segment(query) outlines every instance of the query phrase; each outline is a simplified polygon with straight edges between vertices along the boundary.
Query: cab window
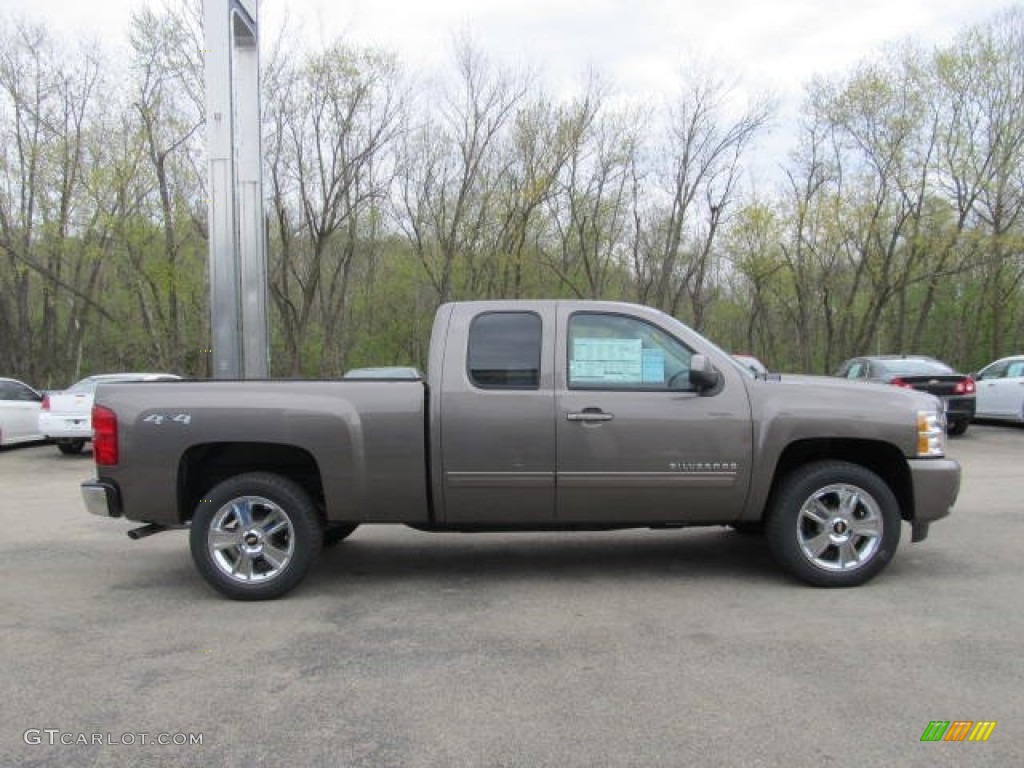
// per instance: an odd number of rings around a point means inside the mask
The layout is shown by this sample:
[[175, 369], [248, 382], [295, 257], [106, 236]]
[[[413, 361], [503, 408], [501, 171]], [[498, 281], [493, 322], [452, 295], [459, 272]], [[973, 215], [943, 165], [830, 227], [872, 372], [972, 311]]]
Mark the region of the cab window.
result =
[[594, 313], [576, 313], [570, 317], [568, 339], [568, 386], [573, 389], [690, 390], [689, 378], [690, 362], [693, 351], [659, 328], [639, 319], [618, 315]]
[[542, 324], [539, 315], [527, 312], [493, 312], [479, 315], [473, 319], [470, 327], [468, 343], [468, 375], [474, 386], [484, 389], [501, 389], [534, 390], [539, 388], [541, 351]]

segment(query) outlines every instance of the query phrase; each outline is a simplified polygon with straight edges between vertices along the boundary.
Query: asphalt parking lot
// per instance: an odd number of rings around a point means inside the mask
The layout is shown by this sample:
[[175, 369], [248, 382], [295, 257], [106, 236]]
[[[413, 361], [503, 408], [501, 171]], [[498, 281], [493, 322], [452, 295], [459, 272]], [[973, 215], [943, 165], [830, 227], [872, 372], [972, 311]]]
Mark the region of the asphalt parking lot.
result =
[[[303, 586], [282, 601], [241, 605], [216, 596], [192, 569], [185, 532], [175, 530], [134, 543], [122, 534], [134, 524], [89, 516], [81, 504], [77, 485], [92, 473], [91, 456], [62, 457], [52, 445], [0, 451], [4, 522], [0, 676], [3, 682], [2, 763], [12, 765], [524, 766], [1024, 766], [1024, 604], [1022, 543], [1024, 428], [975, 425], [948, 450], [965, 468], [961, 497], [951, 517], [934, 525], [928, 541], [911, 546], [907, 525], [897, 558], [877, 580], [855, 590], [825, 591], [802, 586], [780, 573], [760, 540], [721, 530], [576, 534], [430, 535], [396, 527], [366, 527], [323, 556]], [[997, 721], [986, 743], [922, 743], [919, 738], [931, 720]]]

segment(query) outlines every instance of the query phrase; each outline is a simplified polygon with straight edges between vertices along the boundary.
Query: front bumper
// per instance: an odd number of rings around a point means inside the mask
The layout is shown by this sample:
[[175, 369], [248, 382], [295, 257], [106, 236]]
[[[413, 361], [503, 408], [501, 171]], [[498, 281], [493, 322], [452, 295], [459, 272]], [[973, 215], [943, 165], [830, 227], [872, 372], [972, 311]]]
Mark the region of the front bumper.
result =
[[910, 470], [913, 497], [914, 501], [911, 522], [913, 530], [912, 540], [916, 542], [924, 539], [927, 535], [930, 523], [949, 515], [959, 493], [961, 474], [960, 464], [953, 459], [909, 459], [908, 463]]
[[86, 509], [91, 513], [99, 516], [117, 518], [123, 515], [119, 492], [115, 484], [97, 479], [81, 483], [81, 490]]

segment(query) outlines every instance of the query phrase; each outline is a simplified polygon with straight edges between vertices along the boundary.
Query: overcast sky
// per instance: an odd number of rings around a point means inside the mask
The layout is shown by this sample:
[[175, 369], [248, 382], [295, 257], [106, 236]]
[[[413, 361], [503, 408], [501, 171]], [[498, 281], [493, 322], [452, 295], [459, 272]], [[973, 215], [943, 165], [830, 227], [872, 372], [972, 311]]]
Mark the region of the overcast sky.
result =
[[[402, 62], [419, 72], [428, 72], [449, 63], [454, 33], [468, 29], [480, 48], [499, 61], [528, 64], [538, 71], [555, 94], [571, 92], [588, 67], [595, 67], [609, 78], [623, 95], [646, 99], [665, 98], [678, 85], [681, 66], [692, 56], [716, 61], [750, 93], [772, 90], [781, 100], [781, 122], [794, 120], [804, 85], [813, 75], [843, 73], [858, 61], [877, 53], [885, 43], [911, 37], [927, 45], [947, 42], [965, 25], [986, 19], [1014, 3], [1007, 0], [265, 0], [260, 3], [261, 36], [269, 41], [288, 15], [294, 32], [311, 40], [329, 40], [339, 36], [355, 44], [377, 46], [396, 52]], [[17, 14], [31, 20], [52, 19], [65, 34], [89, 33], [114, 45], [123, 42], [131, 10], [145, 3], [160, 4], [160, 0], [99, 0], [90, 3], [65, 0], [1, 0], [0, 14]]]

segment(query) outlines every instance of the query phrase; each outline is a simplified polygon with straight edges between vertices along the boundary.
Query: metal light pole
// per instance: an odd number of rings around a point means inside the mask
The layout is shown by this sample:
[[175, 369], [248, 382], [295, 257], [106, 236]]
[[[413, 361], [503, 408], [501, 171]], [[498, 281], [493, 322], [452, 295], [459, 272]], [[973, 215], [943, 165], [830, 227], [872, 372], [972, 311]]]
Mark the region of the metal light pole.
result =
[[264, 378], [268, 377], [267, 288], [266, 251], [263, 224], [259, 76], [258, 0], [203, 0], [206, 51], [206, 89], [209, 190], [210, 293], [213, 373], [214, 378]]

